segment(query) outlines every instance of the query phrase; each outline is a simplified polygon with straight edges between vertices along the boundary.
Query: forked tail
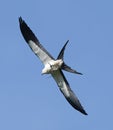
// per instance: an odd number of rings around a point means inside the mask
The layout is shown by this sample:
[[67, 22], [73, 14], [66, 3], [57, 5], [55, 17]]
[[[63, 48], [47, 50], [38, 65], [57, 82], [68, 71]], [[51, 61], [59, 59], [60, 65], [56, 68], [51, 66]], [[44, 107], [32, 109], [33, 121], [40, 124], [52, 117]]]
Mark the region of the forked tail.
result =
[[[82, 73], [78, 72], [67, 65], [66, 65], [64, 61], [61, 67], [61, 69], [62, 69], [69, 72], [82, 75]], [[67, 41], [64, 45], [59, 54], [57, 58], [58, 59], [56, 60], [61, 59], [63, 60], [64, 56], [64, 52], [67, 44], [69, 41], [68, 39]]]

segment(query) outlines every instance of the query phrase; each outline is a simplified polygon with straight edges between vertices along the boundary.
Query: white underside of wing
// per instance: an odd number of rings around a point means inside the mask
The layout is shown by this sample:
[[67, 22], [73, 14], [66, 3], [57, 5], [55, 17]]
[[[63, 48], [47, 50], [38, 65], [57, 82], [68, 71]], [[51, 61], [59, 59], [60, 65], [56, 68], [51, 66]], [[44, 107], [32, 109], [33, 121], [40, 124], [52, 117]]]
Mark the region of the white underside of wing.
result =
[[52, 74], [52, 75], [56, 82], [58, 86], [65, 96], [68, 97], [70, 96], [70, 93], [67, 85], [66, 82], [65, 82], [63, 77], [59, 70], [56, 70], [58, 71], [54, 71], [56, 72]]
[[87, 115], [87, 114], [79, 101], [75, 94], [71, 89], [69, 85], [69, 84], [64, 76], [63, 72], [60, 70], [56, 70], [58, 71], [54, 71], [56, 72], [52, 74], [52, 75], [59, 87], [61, 92], [62, 92], [68, 102], [77, 110], [81, 112], [86, 115]]
[[47, 55], [46, 52], [43, 51], [36, 43], [31, 40], [28, 42], [30, 47], [37, 57], [39, 57], [39, 58], [42, 62], [45, 66], [50, 60], [51, 62], [52, 58]]

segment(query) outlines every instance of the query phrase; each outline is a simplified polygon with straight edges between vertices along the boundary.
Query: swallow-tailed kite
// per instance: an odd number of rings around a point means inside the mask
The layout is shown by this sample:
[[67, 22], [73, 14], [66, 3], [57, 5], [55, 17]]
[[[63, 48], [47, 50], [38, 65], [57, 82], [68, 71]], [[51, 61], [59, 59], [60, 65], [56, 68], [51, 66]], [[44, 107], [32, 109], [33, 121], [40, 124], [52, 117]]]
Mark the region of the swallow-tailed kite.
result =
[[62, 71], [63, 70], [73, 73], [78, 74], [82, 74], [78, 72], [77, 71], [72, 69], [68, 65], [67, 66], [63, 60], [64, 52], [66, 46], [68, 42], [68, 40], [65, 44], [61, 50], [56, 60], [50, 55], [46, 49], [42, 46], [37, 38], [32, 31], [28, 26], [24, 20], [20, 17], [19, 18], [19, 23], [21, 32], [25, 40], [28, 44], [29, 46], [35, 54], [42, 62], [44, 65], [44, 69], [42, 70], [42, 74], [51, 74], [54, 79], [56, 82], [60, 90], [63, 94], [69, 103], [77, 110], [86, 115], [88, 115], [87, 114], [74, 93], [71, 89], [68, 82], [65, 77]]

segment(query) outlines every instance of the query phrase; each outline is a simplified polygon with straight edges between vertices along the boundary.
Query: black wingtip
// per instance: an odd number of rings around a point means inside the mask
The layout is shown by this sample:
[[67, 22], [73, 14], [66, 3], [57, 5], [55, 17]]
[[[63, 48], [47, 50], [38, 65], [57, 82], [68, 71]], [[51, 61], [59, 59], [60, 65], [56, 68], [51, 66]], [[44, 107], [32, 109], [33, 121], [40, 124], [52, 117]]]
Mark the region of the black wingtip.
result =
[[88, 115], [81, 104], [80, 103], [78, 99], [74, 97], [76, 95], [74, 95], [75, 94], [69, 93], [73, 95], [71, 95], [73, 97], [66, 97], [66, 100], [71, 104], [73, 108], [85, 115]]
[[20, 15], [19, 19], [19, 23], [21, 32], [24, 38], [27, 43], [30, 41], [28, 40], [31, 40], [35, 42], [39, 41], [38, 40], [32, 31], [26, 23], [22, 18]]
[[19, 20], [19, 24], [21, 32], [26, 42], [28, 42], [29, 38], [28, 36], [28, 32], [29, 28], [25, 22], [20, 15]]
[[22, 24], [23, 22], [23, 20], [21, 16], [19, 18], [19, 23]]
[[79, 112], [83, 113], [81, 114], [88, 115], [85, 111], [86, 110], [83, 110]]

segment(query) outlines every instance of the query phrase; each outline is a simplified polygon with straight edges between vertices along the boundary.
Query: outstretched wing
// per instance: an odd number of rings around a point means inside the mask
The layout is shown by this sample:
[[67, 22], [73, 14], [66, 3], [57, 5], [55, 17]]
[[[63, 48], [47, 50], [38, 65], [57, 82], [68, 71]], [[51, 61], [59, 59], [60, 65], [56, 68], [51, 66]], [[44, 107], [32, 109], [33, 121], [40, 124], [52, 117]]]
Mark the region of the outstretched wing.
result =
[[74, 93], [71, 89], [68, 82], [67, 81], [62, 71], [60, 70], [57, 71], [53, 73], [52, 74], [52, 75], [56, 82], [59, 87], [60, 90], [63, 94], [68, 102], [77, 110], [86, 115], [87, 115], [87, 114], [81, 104], [78, 99]]
[[40, 43], [39, 41], [32, 31], [27, 25], [24, 20], [20, 17], [19, 16], [19, 20], [20, 28], [21, 32], [25, 40], [28, 44], [32, 50], [35, 54], [37, 56], [38, 56], [41, 61], [45, 64], [49, 61], [53, 59], [54, 59], [47, 51]]

